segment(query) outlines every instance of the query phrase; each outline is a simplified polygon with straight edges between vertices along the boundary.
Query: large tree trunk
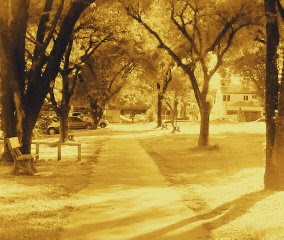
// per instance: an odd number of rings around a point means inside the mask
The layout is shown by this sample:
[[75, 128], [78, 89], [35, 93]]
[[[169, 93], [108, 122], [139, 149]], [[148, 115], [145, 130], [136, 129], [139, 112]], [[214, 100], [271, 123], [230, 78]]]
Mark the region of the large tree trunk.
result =
[[[24, 89], [25, 73], [25, 60], [24, 56], [25, 46], [25, 34], [27, 26], [28, 14], [28, 1], [24, 0], [13, 0], [12, 4], [6, 0], [1, 1], [0, 14], [0, 74], [2, 93], [2, 103], [3, 123], [4, 139], [17, 136], [21, 136], [23, 112], [19, 111], [22, 109], [22, 96], [20, 92]], [[7, 144], [5, 144], [3, 158], [8, 161], [13, 161], [12, 157], [9, 152]]]
[[[16, 125], [16, 118], [14, 114], [15, 110], [15, 107], [11, 90], [10, 85], [6, 84], [1, 77], [1, 88], [2, 92], [1, 96], [2, 106], [6, 106], [2, 108], [2, 128], [4, 132], [4, 139], [12, 137], [17, 136], [17, 132], [15, 127]], [[13, 158], [8, 148], [7, 142], [5, 140], [4, 148], [4, 152], [1, 158], [6, 161], [9, 162], [13, 162]], [[0, 71], [4, 71], [2, 68]]]
[[99, 122], [102, 117], [103, 113], [103, 110], [102, 110], [98, 108], [95, 110], [92, 109], [93, 126], [93, 129], [97, 129], [98, 127]]
[[[267, 178], [267, 185], [266, 185], [269, 189], [284, 190], [284, 72], [282, 71], [282, 76], [280, 85], [279, 89], [278, 108], [278, 112], [276, 116], [276, 125], [275, 138], [273, 146], [272, 155], [270, 165], [270, 176], [268, 180]], [[284, 65], [284, 61], [282, 58], [282, 68], [283, 70]]]
[[273, 149], [270, 165], [270, 174], [265, 177], [269, 176], [270, 177], [266, 179], [266, 188], [277, 190], [284, 190], [284, 115], [280, 116], [277, 116], [276, 134]]
[[60, 137], [59, 141], [63, 143], [66, 142], [66, 141], [68, 137], [68, 122], [66, 117], [61, 116], [60, 119], [60, 126], [59, 130], [60, 134]]
[[91, 113], [93, 120], [93, 129], [97, 129], [98, 128], [98, 124], [103, 115], [104, 109], [104, 105], [103, 107], [98, 104], [96, 100], [94, 101], [90, 101]]
[[30, 114], [25, 117], [23, 123], [23, 130], [22, 141], [22, 145], [21, 149], [22, 153], [26, 154], [31, 153], [31, 152], [32, 132], [34, 128], [37, 118], [38, 115], [36, 114]]
[[162, 103], [163, 97], [161, 93], [158, 93], [158, 97], [157, 108], [157, 128], [162, 126]]
[[178, 104], [178, 100], [175, 96], [174, 102], [172, 114], [173, 112], [173, 114], [171, 122], [172, 126], [173, 130], [172, 128], [172, 133], [176, 132], [174, 131], [179, 131], [179, 127], [177, 125], [177, 121], [178, 109], [177, 111]]
[[69, 106], [70, 98], [70, 97], [65, 95], [64, 93], [64, 89], [63, 92], [62, 101], [60, 106], [58, 106], [56, 101], [54, 95], [53, 91], [50, 92], [51, 98], [51, 102], [54, 110], [56, 114], [59, 119], [59, 141], [64, 143], [68, 138], [68, 117], [70, 109], [70, 104]]
[[277, 109], [278, 97], [278, 78], [277, 55], [277, 51], [279, 43], [279, 32], [277, 15], [276, 2], [275, 0], [265, 0], [266, 22], [267, 41], [266, 60], [266, 93], [265, 91], [266, 99], [265, 111], [266, 115], [266, 166], [264, 180], [266, 189], [273, 188], [275, 180], [273, 180], [276, 170], [272, 162], [272, 155], [275, 138], [276, 127], [275, 126], [275, 110]]
[[200, 132], [199, 136], [198, 145], [200, 147], [208, 146], [209, 142], [209, 122], [210, 108], [210, 104], [209, 102], [205, 102], [201, 104], [200, 105], [200, 115], [201, 119], [200, 128]]
[[62, 142], [66, 142], [66, 141], [68, 137], [68, 117], [69, 109], [69, 105], [65, 106], [62, 106], [61, 104], [61, 115], [59, 116], [60, 122], [60, 126], [59, 130], [60, 134], [60, 138], [59, 141]]
[[[60, 125], [59, 131], [60, 133], [60, 137], [59, 141], [61, 142], [65, 142], [67, 140], [68, 136], [68, 117], [70, 109], [70, 100], [72, 95], [69, 91], [69, 80], [68, 73], [67, 74], [61, 73], [63, 82], [62, 97], [62, 99], [59, 111]], [[70, 53], [71, 53], [71, 48], [67, 50], [69, 54]], [[66, 56], [65, 57], [65, 61], [67, 61]], [[66, 69], [68, 66], [69, 65], [66, 65]]]

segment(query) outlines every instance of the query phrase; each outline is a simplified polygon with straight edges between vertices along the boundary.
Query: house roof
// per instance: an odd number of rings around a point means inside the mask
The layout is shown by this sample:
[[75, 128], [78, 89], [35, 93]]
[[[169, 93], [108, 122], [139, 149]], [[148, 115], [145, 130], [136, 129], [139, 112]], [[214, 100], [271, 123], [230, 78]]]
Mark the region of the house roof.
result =
[[229, 86], [223, 86], [220, 88], [222, 93], [225, 94], [255, 94], [257, 93], [256, 90], [253, 90], [249, 88], [245, 87], [244, 87], [241, 85], [231, 85]]
[[236, 102], [232, 104], [230, 104], [230, 106], [239, 107], [258, 107], [261, 105], [257, 103], [252, 101], [239, 101], [237, 102]]

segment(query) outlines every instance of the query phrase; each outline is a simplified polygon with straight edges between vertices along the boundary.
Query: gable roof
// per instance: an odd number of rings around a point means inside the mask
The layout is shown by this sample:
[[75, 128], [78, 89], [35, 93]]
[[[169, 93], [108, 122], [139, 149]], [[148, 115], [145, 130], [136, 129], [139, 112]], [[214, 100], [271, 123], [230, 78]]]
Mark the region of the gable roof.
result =
[[245, 87], [241, 85], [231, 85], [229, 86], [222, 86], [220, 87], [222, 94], [255, 94], [257, 93], [256, 90], [253, 90], [249, 88]]

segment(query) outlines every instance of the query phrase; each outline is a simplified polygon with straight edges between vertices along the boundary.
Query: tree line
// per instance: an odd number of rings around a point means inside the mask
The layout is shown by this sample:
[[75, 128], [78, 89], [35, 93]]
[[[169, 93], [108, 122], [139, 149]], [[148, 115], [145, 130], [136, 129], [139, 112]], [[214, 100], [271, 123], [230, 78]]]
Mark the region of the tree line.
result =
[[[283, 136], [284, 114], [284, 86], [282, 37], [280, 27], [283, 23], [284, 11], [280, 0], [226, 1], [170, 0], [124, 0], [110, 1], [88, 0], [46, 0], [42, 3], [32, 0], [4, 0], [0, 10], [0, 71], [2, 100], [3, 130], [6, 138], [18, 136], [22, 143], [22, 152], [29, 153], [31, 149], [31, 136], [44, 101], [48, 97], [61, 121], [61, 142], [67, 138], [66, 121], [70, 108], [70, 101], [73, 96], [79, 100], [80, 92], [91, 89], [82, 101], [87, 101], [92, 110], [94, 122], [98, 122], [108, 101], [120, 92], [128, 78], [136, 71], [135, 76], [144, 71], [157, 92], [157, 127], [161, 126], [162, 102], [166, 102], [170, 108], [174, 109], [176, 105], [176, 95], [179, 83], [173, 73], [177, 68], [182, 70], [183, 77], [187, 78], [190, 88], [185, 90], [193, 94], [198, 107], [201, 119], [198, 146], [205, 147], [210, 144], [209, 134], [211, 105], [208, 96], [211, 80], [218, 71], [226, 76], [226, 68], [243, 77], [255, 85], [265, 106], [266, 130], [266, 161], [265, 184], [266, 188], [282, 188], [284, 181], [284, 165], [281, 160], [284, 155]], [[53, 91], [57, 80], [62, 83], [62, 97], [59, 102]], [[172, 104], [164, 97], [169, 88], [175, 89]], [[10, 156], [6, 145], [4, 157], [9, 160]]]

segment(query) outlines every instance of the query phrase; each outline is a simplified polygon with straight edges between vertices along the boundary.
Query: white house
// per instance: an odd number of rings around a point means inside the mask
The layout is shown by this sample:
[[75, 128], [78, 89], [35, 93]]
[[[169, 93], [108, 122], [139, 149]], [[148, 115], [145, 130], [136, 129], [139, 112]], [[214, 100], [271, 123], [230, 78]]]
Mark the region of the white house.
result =
[[242, 121], [252, 121], [257, 119], [263, 116], [263, 108], [260, 103], [257, 97], [257, 92], [241, 85], [230, 85], [228, 86], [222, 86], [217, 89], [215, 98], [213, 102], [211, 100], [212, 108], [210, 118], [212, 120], [216, 119], [229, 118], [233, 120]]

